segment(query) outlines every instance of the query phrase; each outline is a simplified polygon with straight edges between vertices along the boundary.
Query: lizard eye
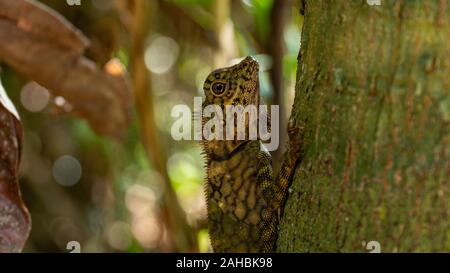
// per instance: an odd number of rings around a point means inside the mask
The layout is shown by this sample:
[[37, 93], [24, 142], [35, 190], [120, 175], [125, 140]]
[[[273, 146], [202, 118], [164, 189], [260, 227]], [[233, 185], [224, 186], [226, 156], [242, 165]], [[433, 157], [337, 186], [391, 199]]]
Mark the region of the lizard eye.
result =
[[216, 95], [221, 95], [225, 92], [227, 87], [226, 83], [222, 82], [215, 82], [211, 87], [211, 91]]

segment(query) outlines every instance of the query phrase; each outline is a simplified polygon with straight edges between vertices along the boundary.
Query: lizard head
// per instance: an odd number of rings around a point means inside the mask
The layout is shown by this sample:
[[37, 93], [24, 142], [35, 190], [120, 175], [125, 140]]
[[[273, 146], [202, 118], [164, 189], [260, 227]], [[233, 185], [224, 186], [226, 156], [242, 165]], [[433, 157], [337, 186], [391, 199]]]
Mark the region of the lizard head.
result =
[[[219, 106], [223, 110], [224, 116], [226, 113], [226, 106], [241, 106], [245, 108], [251, 105], [259, 107], [259, 64], [254, 58], [249, 56], [244, 59], [238, 64], [228, 67], [217, 69], [210, 73], [205, 81], [204, 86], [205, 100], [202, 106], [213, 105]], [[237, 134], [237, 128], [234, 123], [234, 140], [211, 140], [203, 143], [208, 154], [215, 156], [222, 157], [229, 155], [238, 147], [249, 140], [247, 133], [243, 139], [238, 139]], [[250, 125], [248, 116], [246, 116], [245, 123], [246, 130], [249, 130], [249, 126], [254, 126], [254, 122]], [[226, 132], [226, 122], [223, 122], [224, 128], [223, 132]], [[207, 122], [204, 118], [203, 122]]]
[[240, 105], [244, 106], [251, 105], [259, 105], [259, 64], [253, 57], [248, 56], [238, 64], [228, 67], [215, 70], [209, 74], [204, 84], [204, 91], [206, 98], [205, 102], [207, 105], [214, 104], [221, 106], [230, 105]]

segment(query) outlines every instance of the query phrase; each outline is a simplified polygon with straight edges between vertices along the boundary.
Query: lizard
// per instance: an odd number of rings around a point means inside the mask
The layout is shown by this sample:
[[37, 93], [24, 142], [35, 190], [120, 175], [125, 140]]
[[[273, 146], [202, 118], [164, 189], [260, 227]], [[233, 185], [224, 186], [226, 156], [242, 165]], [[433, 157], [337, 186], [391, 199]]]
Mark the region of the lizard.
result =
[[[252, 253], [272, 252], [275, 250], [279, 223], [294, 170], [300, 156], [295, 148], [300, 146], [292, 142], [284, 156], [278, 176], [274, 177], [271, 157], [268, 151], [263, 148], [261, 140], [248, 139], [248, 135], [242, 140], [238, 140], [234, 129], [235, 135], [234, 140], [201, 140], [201, 145], [205, 159], [206, 171], [205, 191], [207, 206], [208, 228], [212, 248], [214, 252], [229, 252]], [[219, 107], [223, 110], [229, 105], [237, 106], [260, 105], [259, 76], [259, 64], [253, 57], [248, 56], [239, 63], [232, 66], [214, 70], [207, 77], [203, 86], [205, 97], [202, 108], [208, 105], [214, 105]], [[296, 133], [291, 119], [288, 126], [288, 132], [290, 137]], [[251, 125], [247, 117], [245, 125], [247, 131]], [[208, 119], [202, 115], [202, 124], [206, 123]], [[222, 123], [225, 129], [226, 119]]]

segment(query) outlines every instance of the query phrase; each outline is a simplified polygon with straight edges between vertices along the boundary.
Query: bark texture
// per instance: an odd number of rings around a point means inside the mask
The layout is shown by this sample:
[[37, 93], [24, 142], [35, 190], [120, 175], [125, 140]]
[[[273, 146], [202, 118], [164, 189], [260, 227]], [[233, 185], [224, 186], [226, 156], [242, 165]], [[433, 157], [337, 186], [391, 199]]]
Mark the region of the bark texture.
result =
[[302, 162], [298, 165], [280, 228], [277, 252], [366, 252], [367, 241], [379, 241], [382, 252], [421, 251], [450, 251], [450, 156], [449, 131], [450, 109], [450, 3], [446, 1], [395, 1], [381, 0], [381, 6], [371, 6], [365, 1], [306, 0], [296, 92], [292, 118], [300, 133]]

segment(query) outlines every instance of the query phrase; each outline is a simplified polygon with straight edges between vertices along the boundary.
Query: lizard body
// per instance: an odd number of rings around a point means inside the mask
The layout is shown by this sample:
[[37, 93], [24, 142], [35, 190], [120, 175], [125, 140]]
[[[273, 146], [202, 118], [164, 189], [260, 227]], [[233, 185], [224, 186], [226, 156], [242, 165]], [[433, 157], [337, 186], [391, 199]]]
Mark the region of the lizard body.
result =
[[[212, 247], [215, 252], [274, 252], [277, 236], [277, 227], [297, 158], [292, 152], [287, 152], [278, 175], [275, 179], [273, 175], [271, 155], [262, 148], [261, 140], [250, 140], [247, 133], [244, 140], [238, 140], [236, 136], [238, 130], [234, 130], [235, 134], [234, 140], [203, 140], [201, 144], [206, 158], [206, 193], [208, 217], [208, 226]], [[205, 100], [203, 104], [203, 108], [209, 105], [215, 105], [224, 110], [227, 105], [256, 106], [260, 105], [259, 82], [259, 66], [256, 60], [251, 57], [247, 57], [238, 64], [230, 67], [218, 69], [210, 73], [204, 84]], [[245, 125], [248, 131], [251, 125], [247, 117]], [[206, 118], [202, 117], [203, 125], [207, 122]], [[225, 118], [222, 123], [225, 129]]]

